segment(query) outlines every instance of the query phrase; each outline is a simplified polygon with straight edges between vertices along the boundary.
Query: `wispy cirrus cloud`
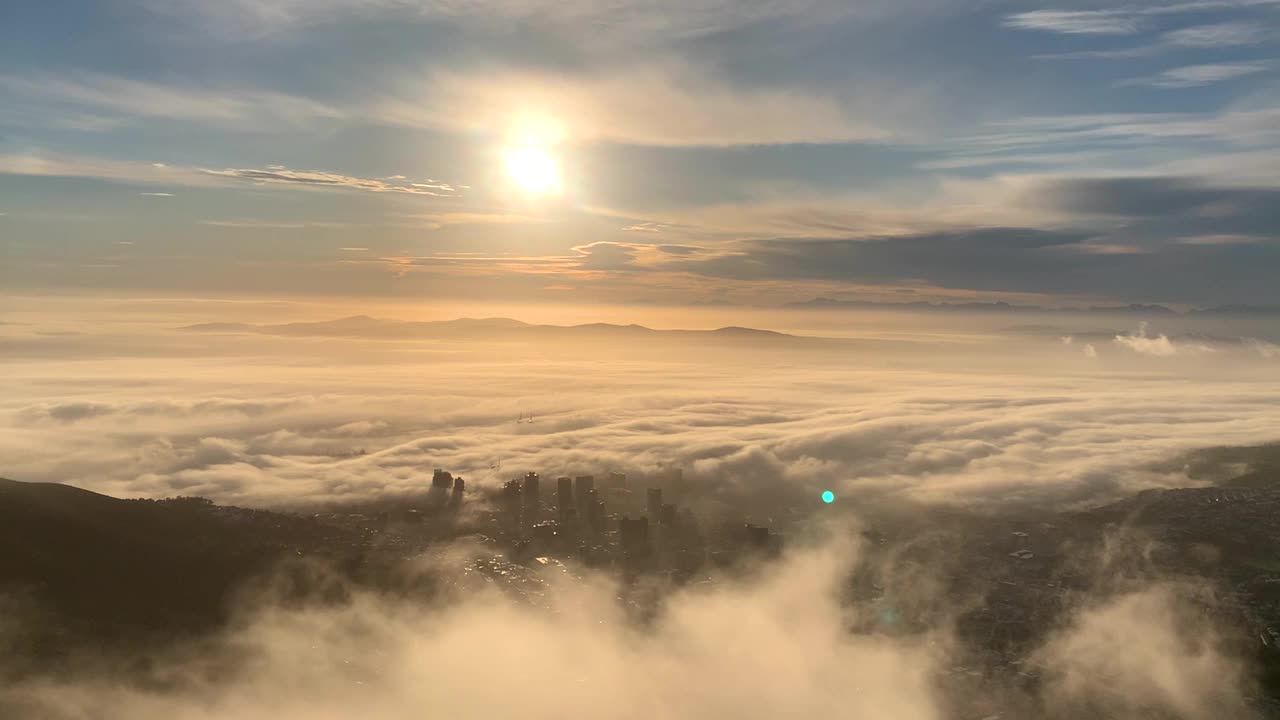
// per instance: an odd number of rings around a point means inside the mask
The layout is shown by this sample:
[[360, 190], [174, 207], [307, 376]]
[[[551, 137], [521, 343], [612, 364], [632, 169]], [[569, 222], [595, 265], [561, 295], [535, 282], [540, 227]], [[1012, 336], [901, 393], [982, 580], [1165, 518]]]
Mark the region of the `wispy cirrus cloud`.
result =
[[1225, 22], [1187, 27], [1165, 33], [1162, 38], [1163, 42], [1173, 46], [1192, 48], [1209, 48], [1251, 45], [1260, 42], [1265, 36], [1264, 30], [1255, 23], [1233, 22]]
[[402, 176], [394, 176], [383, 178], [367, 178], [322, 171], [296, 171], [277, 164], [263, 169], [201, 169], [200, 172], [212, 176], [263, 183], [290, 184], [320, 187], [345, 188], [371, 192], [385, 192], [446, 197], [456, 195], [457, 191], [453, 186], [443, 183], [412, 183]]
[[[1145, 164], [1148, 172], [1181, 175], [1211, 175], [1238, 181], [1245, 171], [1251, 183], [1274, 184], [1277, 159], [1256, 149], [1280, 141], [1280, 108], [1265, 103], [1243, 104], [1214, 112], [1167, 112], [1083, 114], [1015, 117], [989, 121], [981, 131], [939, 148], [945, 155], [941, 158], [922, 161], [918, 166], [932, 170], [1007, 165], [1046, 165], [1055, 168], [1084, 165], [1124, 167], [1125, 160]], [[1184, 150], [1197, 141], [1222, 143], [1255, 149], [1247, 155], [1218, 158], [1204, 154], [1192, 160], [1171, 161], [1156, 169], [1143, 154], [1162, 149], [1169, 151]], [[1167, 82], [1188, 81], [1178, 77], [1153, 79]]]
[[454, 211], [434, 213], [425, 213], [397, 216], [392, 220], [416, 227], [435, 228], [463, 225], [521, 225], [540, 224], [550, 222], [550, 218], [521, 213], [477, 210], [473, 211]]
[[1141, 27], [1137, 18], [1131, 12], [1120, 10], [1094, 10], [1078, 11], [1056, 10], [1035, 10], [1012, 14], [1006, 17], [1004, 23], [1008, 27], [1025, 30], [1036, 30], [1067, 34], [1085, 34], [1124, 35], [1137, 33]]
[[[466, 0], [462, 2], [407, 2], [403, 0], [230, 0], [213, 4], [196, 0], [146, 0], [146, 4], [158, 13], [173, 16], [234, 37], [253, 39], [355, 19], [409, 23], [450, 23], [461, 28], [476, 26], [491, 32], [496, 28], [531, 27], [543, 32], [571, 34], [584, 33], [575, 42], [617, 47], [658, 44], [703, 37], [761, 23], [819, 24], [853, 16], [867, 18], [898, 14], [913, 3], [881, 0], [853, 4], [834, 0], [802, 0], [782, 4], [767, 0], [686, 0], [682, 2], [656, 2], [640, 4], [547, 0]], [[924, 5], [933, 8], [941, 4], [929, 2]]]
[[[213, 169], [113, 159], [109, 158], [42, 152], [29, 152], [0, 155], [0, 174], [59, 177], [80, 177], [104, 179], [126, 183], [159, 184], [170, 186], [214, 186], [245, 182], [281, 188], [351, 190], [439, 197], [457, 197], [463, 187], [439, 181], [420, 183], [401, 175], [385, 177], [364, 177], [330, 172], [294, 170], [280, 165], [272, 165], [262, 169], [250, 168]], [[144, 196], [170, 197], [174, 192], [142, 192]]]
[[163, 163], [149, 163], [94, 156], [70, 154], [37, 150], [0, 154], [0, 174], [54, 177], [76, 177], [97, 178], [129, 183], [149, 184], [212, 185], [214, 181], [212, 177], [204, 176], [190, 168], [171, 167]]
[[315, 221], [281, 221], [246, 219], [238, 219], [236, 220], [205, 220], [199, 221], [200, 225], [215, 227], [238, 229], [299, 229], [338, 228], [351, 227], [346, 223]]
[[1255, 45], [1263, 41], [1266, 36], [1264, 30], [1255, 23], [1235, 22], [1225, 22], [1185, 27], [1164, 33], [1157, 42], [1133, 47], [1075, 51], [1035, 55], [1036, 59], [1059, 60], [1127, 59], [1151, 56], [1175, 50], [1228, 48]]
[[[1016, 29], [1049, 32], [1071, 35], [1133, 35], [1148, 29], [1149, 25], [1168, 17], [1209, 12], [1247, 11], [1251, 9], [1263, 9], [1280, 5], [1276, 0], [1191, 0], [1186, 2], [1129, 5], [1115, 8], [1080, 10], [1042, 9], [1014, 13], [1004, 16], [1004, 26]], [[1227, 21], [1166, 32], [1161, 41], [1168, 44], [1189, 47], [1216, 47], [1226, 45], [1251, 44], [1262, 35], [1256, 27], [1244, 22]], [[1130, 49], [1104, 52], [1119, 53], [1134, 52]], [[1077, 57], [1085, 57], [1087, 53], [1079, 53]]]
[[1168, 89], [1176, 89], [1203, 86], [1232, 80], [1265, 71], [1270, 69], [1270, 64], [1263, 62], [1239, 62], [1195, 65], [1173, 68], [1154, 75], [1120, 80], [1114, 84], [1119, 87], [1128, 86], [1145, 86]]
[[347, 113], [333, 105], [296, 95], [262, 90], [161, 84], [92, 72], [58, 73], [0, 74], [0, 90], [29, 107], [43, 106], [44, 112], [29, 112], [30, 117], [43, 122], [42, 118], [60, 116], [66, 108], [92, 109], [97, 115], [107, 114], [106, 122], [118, 123], [124, 118], [145, 118], [188, 121], [231, 129], [267, 132], [308, 127], [318, 122], [342, 120]]
[[368, 117], [375, 122], [410, 127], [499, 134], [529, 126], [544, 126], [547, 135], [573, 141], [607, 141], [656, 146], [718, 146], [894, 140], [908, 136], [928, 101], [925, 94], [869, 75], [858, 78], [864, 92], [856, 96], [812, 92], [795, 88], [738, 86], [692, 67], [669, 63], [640, 67], [624, 72], [573, 77], [535, 72], [493, 69], [471, 72], [439, 72], [407, 76], [397, 89], [368, 104]]

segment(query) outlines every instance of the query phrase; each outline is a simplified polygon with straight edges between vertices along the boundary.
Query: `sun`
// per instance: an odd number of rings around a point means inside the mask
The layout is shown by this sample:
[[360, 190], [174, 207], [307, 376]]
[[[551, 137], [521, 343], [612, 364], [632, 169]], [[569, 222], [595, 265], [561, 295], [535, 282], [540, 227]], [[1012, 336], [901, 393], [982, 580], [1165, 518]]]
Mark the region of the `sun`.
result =
[[562, 183], [559, 160], [548, 146], [529, 144], [509, 148], [505, 154], [505, 166], [508, 177], [522, 190], [531, 194], [545, 195], [559, 193]]

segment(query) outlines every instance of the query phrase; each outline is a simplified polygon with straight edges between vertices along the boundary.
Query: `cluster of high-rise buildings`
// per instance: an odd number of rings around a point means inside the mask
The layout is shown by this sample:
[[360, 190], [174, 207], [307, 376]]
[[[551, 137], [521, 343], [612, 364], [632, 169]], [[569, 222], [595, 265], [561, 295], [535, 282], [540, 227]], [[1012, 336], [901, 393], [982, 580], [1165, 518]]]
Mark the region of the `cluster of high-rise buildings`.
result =
[[[619, 562], [638, 567], [664, 568], [697, 567], [724, 554], [749, 549], [776, 550], [780, 539], [767, 528], [747, 524], [715, 537], [726, 539], [719, 542], [706, 538], [695, 515], [672, 500], [684, 490], [683, 472], [671, 468], [650, 479], [642, 494], [633, 491], [624, 472], [609, 472], [598, 486], [595, 475], [561, 476], [545, 487], [538, 472], [528, 472], [503, 484], [496, 496], [496, 512], [492, 517], [498, 530], [514, 547], [534, 553], [572, 555], [587, 562], [607, 564]], [[440, 468], [433, 473], [431, 493], [455, 508], [461, 505], [466, 481]]]
[[[499, 494], [499, 511], [501, 527], [507, 532], [544, 550], [573, 550], [591, 556], [622, 554], [625, 558], [636, 559], [647, 557], [656, 549], [670, 550], [694, 542], [698, 536], [696, 522], [690, 513], [682, 518], [675, 503], [663, 503], [663, 487], [646, 488], [647, 505], [637, 513], [625, 472], [610, 472], [598, 488], [595, 475], [563, 476], [556, 478], [553, 493], [546, 493], [537, 472], [528, 472], [522, 477], [505, 482]], [[683, 474], [677, 471], [665, 474], [664, 480], [678, 486]], [[610, 514], [607, 498], [623, 510]]]
[[[537, 472], [528, 472], [521, 478], [508, 481], [501, 490], [501, 511], [504, 528], [527, 533], [550, 522], [565, 530], [572, 528], [583, 534], [601, 534], [606, 531], [607, 519], [604, 500], [595, 486], [595, 478], [591, 475], [557, 478], [552, 503], [545, 502], [540, 477]], [[625, 474], [611, 473], [610, 482], [625, 488]]]

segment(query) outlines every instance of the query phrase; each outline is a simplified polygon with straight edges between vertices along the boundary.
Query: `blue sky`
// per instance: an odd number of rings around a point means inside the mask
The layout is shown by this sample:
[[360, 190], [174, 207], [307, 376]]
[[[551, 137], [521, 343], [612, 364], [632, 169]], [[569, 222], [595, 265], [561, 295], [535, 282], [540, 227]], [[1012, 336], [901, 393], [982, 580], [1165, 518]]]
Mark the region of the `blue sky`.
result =
[[[285, 294], [538, 301], [777, 304], [819, 296], [868, 299], [994, 299], [1051, 304], [1124, 302], [1280, 304], [1280, 87], [1277, 83], [1280, 2], [1266, 0], [1106, 3], [694, 0], [684, 2], [427, 0], [53, 0], [7, 3], [0, 29], [0, 279], [19, 292]], [[563, 175], [563, 193], [522, 193], [504, 173], [504, 148], [531, 131], [544, 138]]]

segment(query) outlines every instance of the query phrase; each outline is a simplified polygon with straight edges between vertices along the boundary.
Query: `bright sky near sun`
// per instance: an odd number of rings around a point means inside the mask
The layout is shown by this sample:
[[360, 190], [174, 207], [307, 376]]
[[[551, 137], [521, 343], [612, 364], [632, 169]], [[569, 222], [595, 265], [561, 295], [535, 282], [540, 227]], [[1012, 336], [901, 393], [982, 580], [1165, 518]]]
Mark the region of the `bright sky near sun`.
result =
[[506, 168], [511, 180], [522, 189], [530, 193], [541, 194], [555, 193], [560, 189], [561, 181], [559, 162], [550, 147], [535, 145], [509, 148], [506, 152]]
[[1147, 0], [1106, 8], [1061, 2], [695, 0], [657, 4], [400, 0], [157, 2], [150, 0], [60, 0], [9, 3], [0, 26], [0, 237], [6, 285], [27, 294], [67, 291], [208, 294], [270, 293], [479, 301], [777, 305], [820, 297], [883, 301], [1002, 301], [1040, 304], [1163, 303], [1183, 306], [1279, 303], [1280, 99], [1276, 62], [1280, 1], [1177, 3]]

